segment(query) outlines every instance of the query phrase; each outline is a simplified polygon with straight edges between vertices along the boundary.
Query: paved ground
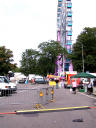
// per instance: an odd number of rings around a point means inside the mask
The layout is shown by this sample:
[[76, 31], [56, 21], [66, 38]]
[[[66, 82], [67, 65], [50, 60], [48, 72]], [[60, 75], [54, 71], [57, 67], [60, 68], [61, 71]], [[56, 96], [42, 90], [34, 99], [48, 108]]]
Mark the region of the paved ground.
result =
[[94, 106], [94, 104], [96, 104], [95, 100], [96, 102], [96, 97], [92, 95], [88, 95], [82, 92], [80, 92], [82, 93], [78, 92], [75, 94], [70, 93], [70, 90], [69, 89], [65, 89], [61, 88], [62, 89], [55, 89], [54, 99], [57, 99], [55, 100], [57, 101], [54, 100], [54, 102], [50, 104], [48, 104], [48, 108], [57, 107], [67, 107], [82, 106]]
[[[84, 110], [76, 110], [70, 111], [54, 112], [44, 113], [30, 114], [12, 115], [0, 115], [0, 127], [3, 128], [47, 128], [45, 127], [50, 128], [95, 128], [96, 126], [96, 109], [88, 109]], [[57, 108], [68, 107], [85, 106], [94, 106], [95, 103], [96, 105], [96, 98], [93, 96], [86, 96], [86, 95], [81, 93], [77, 93], [76, 95], [70, 93], [69, 89], [65, 89], [63, 88], [61, 89], [55, 89], [54, 100], [54, 102], [52, 102], [44, 106], [44, 107], [49, 109], [50, 108]]]

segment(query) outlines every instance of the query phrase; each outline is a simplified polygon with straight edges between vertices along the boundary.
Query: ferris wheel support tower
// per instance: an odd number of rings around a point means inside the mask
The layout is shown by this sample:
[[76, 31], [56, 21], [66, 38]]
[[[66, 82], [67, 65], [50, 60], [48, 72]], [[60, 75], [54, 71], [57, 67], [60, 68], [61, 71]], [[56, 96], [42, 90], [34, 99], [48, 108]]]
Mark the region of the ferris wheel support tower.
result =
[[[57, 40], [63, 48], [65, 48], [69, 54], [71, 53], [72, 41], [72, 4], [71, 0], [58, 0], [57, 15]], [[73, 71], [73, 68], [71, 60], [67, 59], [64, 55], [62, 56], [58, 56], [57, 58], [55, 72], [56, 73], [59, 75], [61, 75], [63, 72], [63, 75], [65, 71]]]

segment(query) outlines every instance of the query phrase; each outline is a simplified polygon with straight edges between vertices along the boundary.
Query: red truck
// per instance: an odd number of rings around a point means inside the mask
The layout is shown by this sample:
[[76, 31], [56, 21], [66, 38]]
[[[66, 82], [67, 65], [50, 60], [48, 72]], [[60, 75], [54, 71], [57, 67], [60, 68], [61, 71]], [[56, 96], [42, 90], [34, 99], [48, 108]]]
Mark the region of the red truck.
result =
[[[77, 74], [77, 71], [69, 71], [65, 72], [65, 78], [64, 87], [66, 88], [70, 88], [72, 85], [72, 81], [73, 83], [74, 79], [70, 79], [70, 77]], [[76, 81], [76, 85], [80, 84], [79, 83], [79, 78], [77, 78]]]

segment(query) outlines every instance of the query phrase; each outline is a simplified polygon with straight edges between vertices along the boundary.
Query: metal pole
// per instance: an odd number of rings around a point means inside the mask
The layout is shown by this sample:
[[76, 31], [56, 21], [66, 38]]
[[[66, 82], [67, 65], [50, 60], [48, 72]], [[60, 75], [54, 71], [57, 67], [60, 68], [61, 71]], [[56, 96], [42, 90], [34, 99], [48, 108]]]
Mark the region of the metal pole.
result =
[[60, 74], [60, 68], [59, 59], [58, 62], [58, 77]]
[[64, 60], [64, 54], [63, 57], [63, 76], [64, 74], [64, 67], [65, 69]]
[[83, 48], [83, 43], [82, 45], [82, 58], [83, 70], [82, 70], [84, 73], [84, 59]]
[[[64, 20], [62, 17], [64, 23], [64, 25], [62, 27], [63, 34], [62, 41], [63, 48], [65, 48], [66, 38], [66, 2], [67, 1], [63, 0], [62, 5], [63, 5], [62, 8], [63, 13], [62, 11], [62, 16], [63, 18], [63, 16], [65, 12], [65, 17]], [[65, 69], [65, 58], [64, 53], [62, 58], [63, 64], [63, 68], [62, 66], [63, 70], [61, 71], [63, 71], [63, 75], [64, 75]]]

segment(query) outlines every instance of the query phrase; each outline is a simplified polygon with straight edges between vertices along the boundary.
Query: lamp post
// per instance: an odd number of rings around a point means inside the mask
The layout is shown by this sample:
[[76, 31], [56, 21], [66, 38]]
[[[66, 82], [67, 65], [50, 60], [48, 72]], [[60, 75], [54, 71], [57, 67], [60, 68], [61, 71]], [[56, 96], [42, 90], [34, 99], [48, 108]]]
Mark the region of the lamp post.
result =
[[82, 61], [83, 67], [82, 71], [84, 72], [84, 58], [83, 47], [83, 43], [82, 45]]

